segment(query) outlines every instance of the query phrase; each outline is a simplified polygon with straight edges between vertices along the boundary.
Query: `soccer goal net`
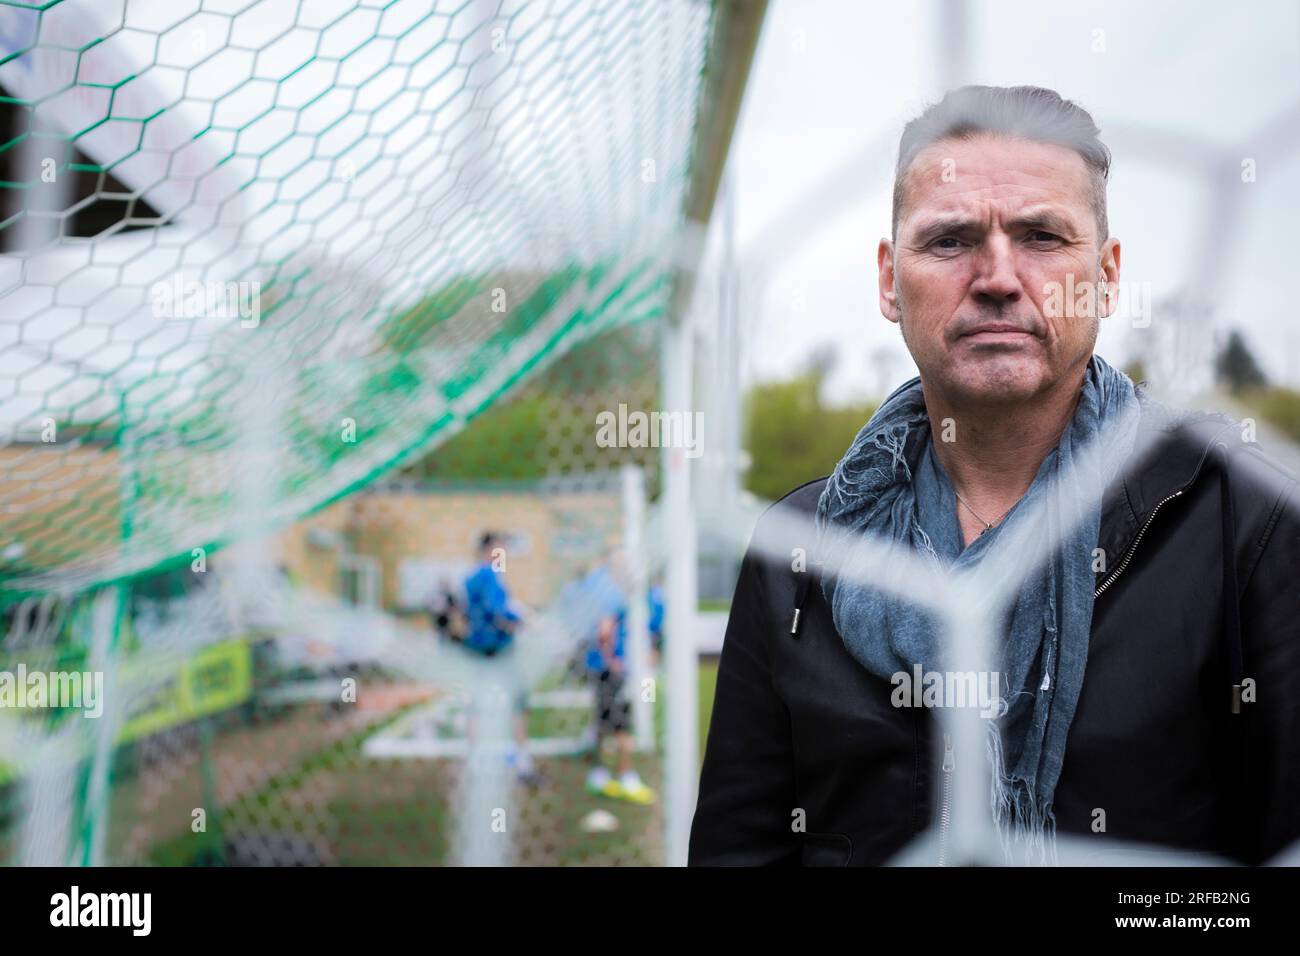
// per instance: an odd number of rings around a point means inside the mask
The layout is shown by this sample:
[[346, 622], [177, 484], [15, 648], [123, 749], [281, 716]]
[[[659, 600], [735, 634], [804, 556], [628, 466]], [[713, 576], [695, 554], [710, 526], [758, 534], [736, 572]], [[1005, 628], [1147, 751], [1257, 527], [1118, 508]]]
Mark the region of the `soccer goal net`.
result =
[[[536, 845], [535, 862], [658, 860], [653, 807], [586, 804], [581, 767], [551, 770], [552, 797], [511, 851], [456, 848], [457, 809], [440, 755], [468, 747], [453, 685], [477, 682], [419, 643], [436, 641], [430, 581], [461, 580], [480, 534], [502, 533], [514, 591], [536, 606], [535, 630], [562, 633], [538, 666], [528, 733], [566, 754], [587, 739], [590, 695], [563, 675], [589, 630], [553, 613], [562, 588], [626, 542], [628, 464], [653, 492], [657, 450], [594, 447], [591, 426], [598, 410], [653, 397], [658, 366], [653, 324], [669, 308], [717, 12], [710, 3], [363, 0], [115, 0], [0, 3], [0, 671], [27, 675], [0, 716], [0, 860], [12, 862], [503, 862]], [[637, 755], [653, 746], [653, 710], [632, 706]], [[642, 572], [623, 627], [645, 632]], [[374, 784], [372, 759], [396, 766]], [[428, 758], [402, 762], [402, 745]]]

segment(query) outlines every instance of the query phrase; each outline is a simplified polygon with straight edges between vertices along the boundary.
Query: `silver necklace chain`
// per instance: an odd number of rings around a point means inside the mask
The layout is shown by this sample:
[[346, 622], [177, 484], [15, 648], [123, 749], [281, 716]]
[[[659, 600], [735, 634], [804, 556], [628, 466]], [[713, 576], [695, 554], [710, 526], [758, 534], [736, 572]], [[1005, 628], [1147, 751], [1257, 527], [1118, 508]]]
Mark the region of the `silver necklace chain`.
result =
[[[982, 516], [954, 489], [954, 493], [959, 501], [986, 527], [980, 531], [981, 535], [992, 529], [994, 524], [989, 522]], [[1000, 522], [1006, 513], [1005, 513], [997, 519]]]

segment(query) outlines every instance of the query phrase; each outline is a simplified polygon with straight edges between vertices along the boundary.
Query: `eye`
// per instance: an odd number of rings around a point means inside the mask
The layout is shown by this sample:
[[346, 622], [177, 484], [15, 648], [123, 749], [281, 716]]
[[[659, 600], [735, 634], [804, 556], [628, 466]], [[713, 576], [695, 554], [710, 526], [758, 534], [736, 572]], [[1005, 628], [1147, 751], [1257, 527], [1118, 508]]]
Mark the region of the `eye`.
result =
[[949, 251], [960, 249], [963, 246], [961, 240], [952, 236], [943, 236], [934, 240], [929, 244], [928, 248]]
[[1061, 237], [1045, 230], [1031, 230], [1027, 235], [1027, 240], [1031, 242], [1042, 243], [1053, 243], [1061, 241]]

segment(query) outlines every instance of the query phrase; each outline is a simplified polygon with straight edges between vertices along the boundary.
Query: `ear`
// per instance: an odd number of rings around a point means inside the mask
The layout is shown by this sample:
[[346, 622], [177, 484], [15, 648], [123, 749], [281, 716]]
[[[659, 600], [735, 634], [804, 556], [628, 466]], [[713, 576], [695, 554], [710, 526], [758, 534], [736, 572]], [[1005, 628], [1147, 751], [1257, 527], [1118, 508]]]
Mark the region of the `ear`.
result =
[[899, 323], [899, 315], [893, 258], [894, 247], [890, 240], [881, 238], [878, 248], [878, 274], [879, 302], [882, 314], [891, 322]]
[[1113, 313], [1118, 297], [1118, 285], [1120, 280], [1121, 248], [1119, 240], [1113, 237], [1106, 240], [1102, 247], [1099, 267], [1100, 273], [1099, 280], [1104, 283], [1100, 290], [1102, 294], [1098, 308], [1101, 317], [1108, 317]]

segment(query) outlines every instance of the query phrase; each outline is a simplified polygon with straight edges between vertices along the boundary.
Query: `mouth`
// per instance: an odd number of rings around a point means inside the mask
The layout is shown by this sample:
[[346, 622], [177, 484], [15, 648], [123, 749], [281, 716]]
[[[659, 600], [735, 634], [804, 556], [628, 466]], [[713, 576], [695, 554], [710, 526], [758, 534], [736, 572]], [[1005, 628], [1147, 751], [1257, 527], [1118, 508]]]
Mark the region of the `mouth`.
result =
[[987, 337], [1010, 338], [1034, 338], [1033, 334], [1022, 330], [979, 330], [960, 336], [963, 338], [982, 338]]
[[998, 343], [1011, 344], [1024, 342], [1037, 338], [1034, 333], [1021, 327], [1009, 324], [989, 324], [972, 330], [959, 336], [959, 340], [967, 340], [973, 343]]

